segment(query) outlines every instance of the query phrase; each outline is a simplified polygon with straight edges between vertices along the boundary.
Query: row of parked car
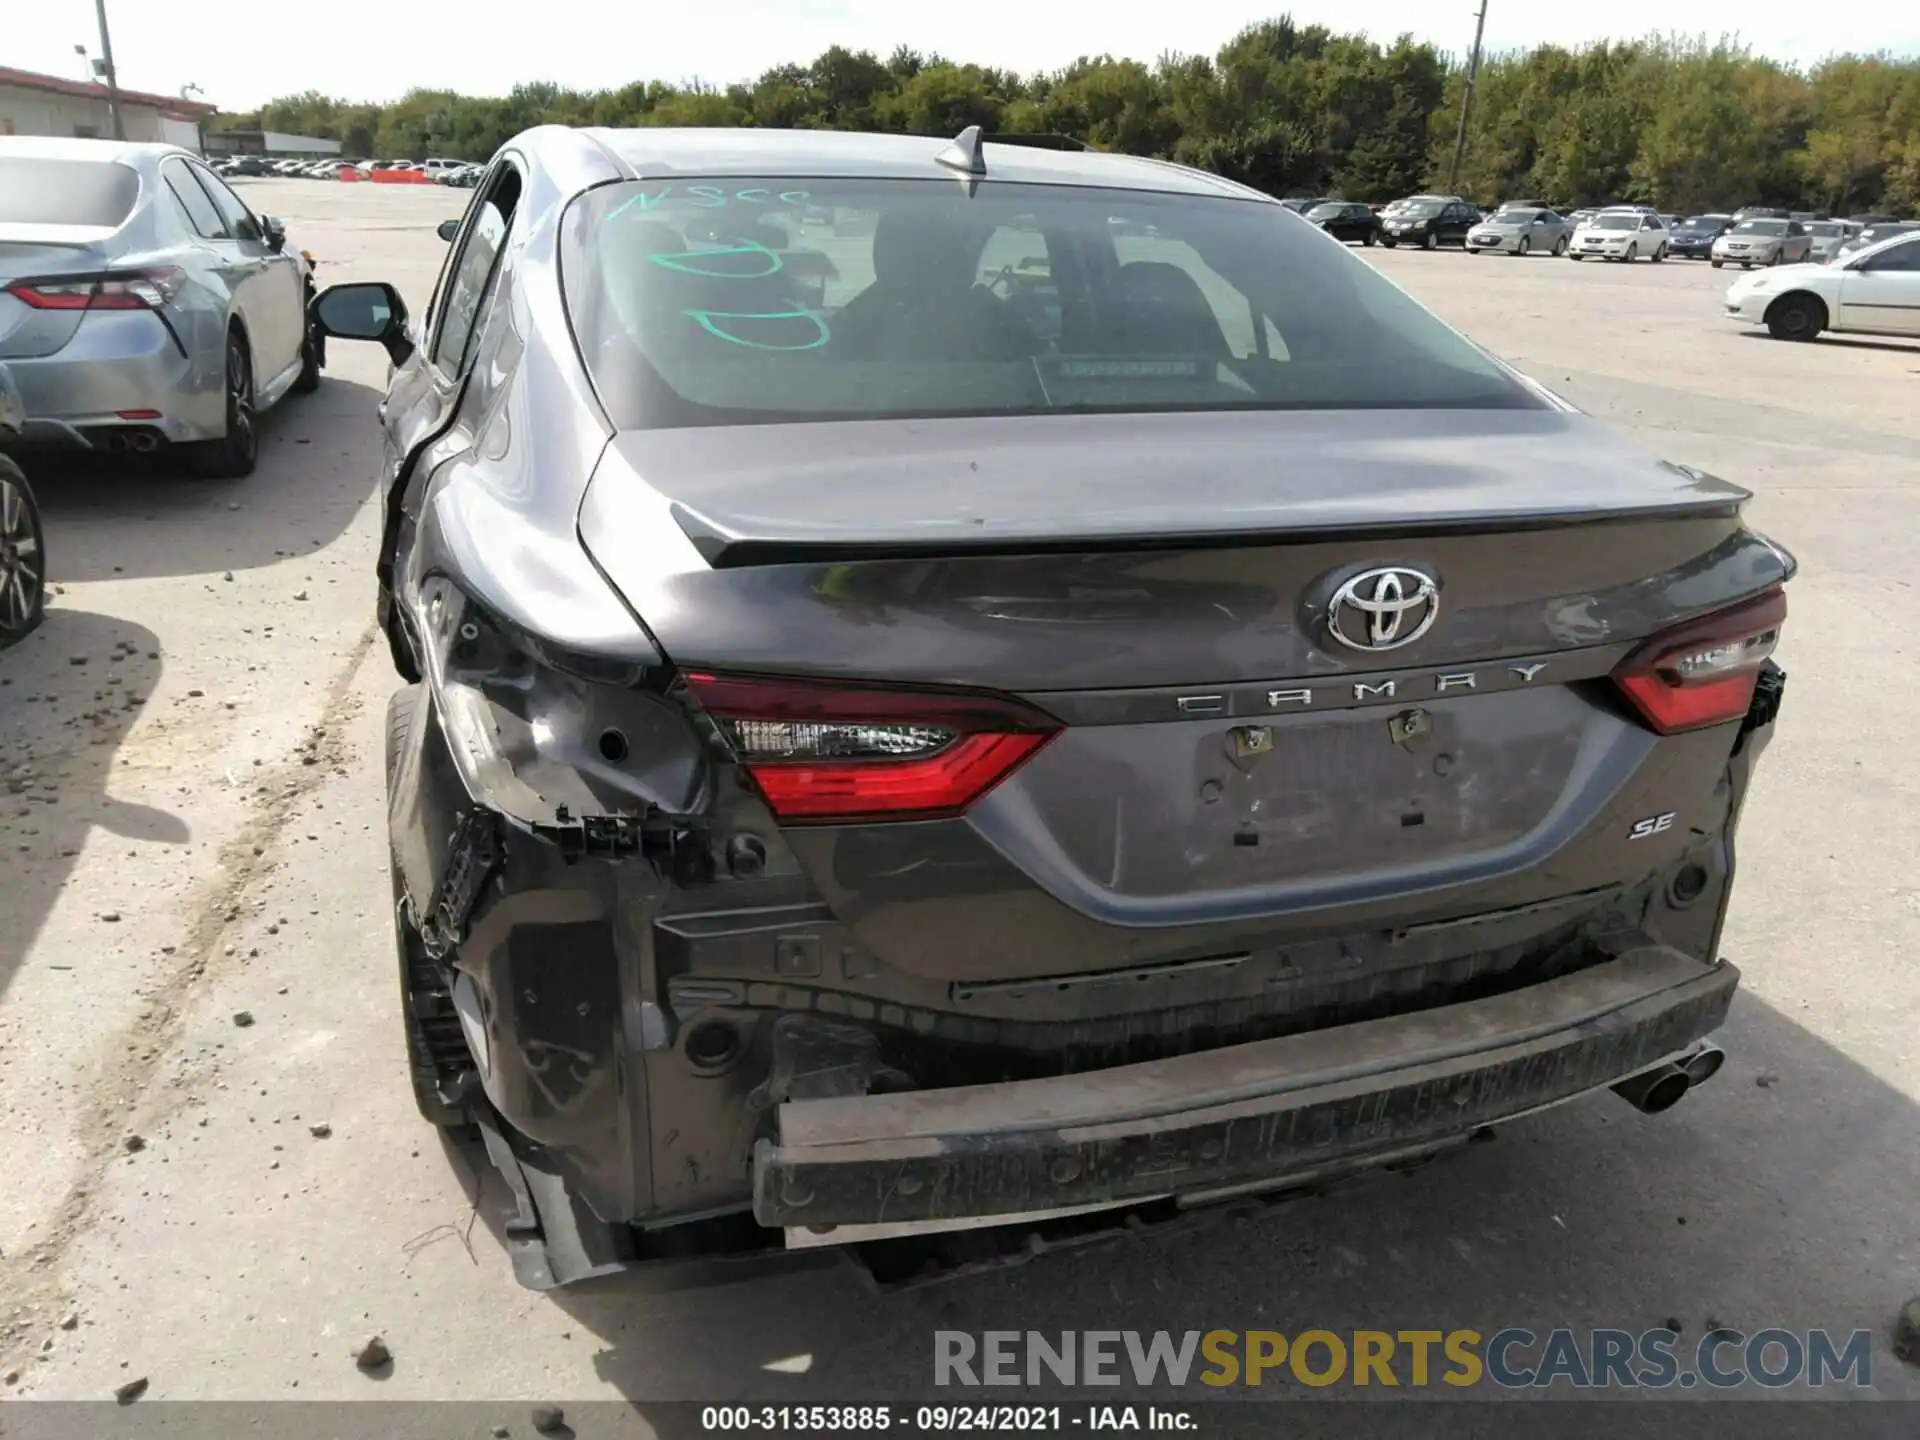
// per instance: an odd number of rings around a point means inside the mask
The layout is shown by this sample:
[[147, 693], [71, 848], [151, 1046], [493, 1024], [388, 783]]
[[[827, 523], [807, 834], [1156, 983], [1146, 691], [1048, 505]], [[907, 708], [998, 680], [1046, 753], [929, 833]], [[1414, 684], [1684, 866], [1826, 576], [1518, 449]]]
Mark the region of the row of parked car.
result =
[[335, 157], [321, 160], [289, 159], [271, 159], [259, 156], [235, 156], [216, 162], [213, 167], [216, 173], [229, 177], [260, 177], [305, 178], [338, 180], [343, 170], [354, 170], [362, 179], [376, 172], [419, 172], [435, 182], [463, 188], [472, 188], [486, 168], [482, 165], [454, 159], [432, 158], [423, 161], [375, 159], [348, 161]]
[[1472, 253], [1543, 254], [1574, 259], [1658, 262], [1671, 257], [1706, 259], [1716, 268], [1826, 262], [1920, 226], [1879, 215], [1843, 219], [1758, 207], [1682, 217], [1647, 206], [1587, 207], [1564, 212], [1535, 199], [1512, 200], [1489, 210], [1456, 196], [1418, 195], [1382, 206], [1343, 201], [1290, 201], [1285, 203], [1342, 241], [1367, 245], [1416, 245], [1429, 250], [1452, 244]]
[[1366, 245], [1414, 244], [1430, 250], [1452, 243], [1471, 253], [1534, 254], [1625, 262], [1674, 258], [1706, 259], [1714, 267], [1766, 272], [1741, 278], [1727, 292], [1723, 313], [1735, 322], [1764, 326], [1777, 339], [1807, 341], [1829, 331], [1891, 336], [1920, 336], [1920, 223], [1877, 214], [1841, 219], [1756, 206], [1683, 218], [1643, 205], [1559, 210], [1536, 200], [1516, 200], [1486, 211], [1456, 196], [1420, 195], [1380, 207], [1349, 201], [1285, 201], [1338, 240]]
[[309, 323], [314, 266], [275, 216], [256, 212], [208, 163], [176, 146], [75, 138], [0, 136], [0, 649], [31, 632], [42, 614], [46, 574], [41, 529], [26, 473], [36, 456], [55, 451], [164, 458], [196, 478], [237, 480], [253, 472], [259, 456], [259, 417], [284, 400], [319, 388], [326, 341]]

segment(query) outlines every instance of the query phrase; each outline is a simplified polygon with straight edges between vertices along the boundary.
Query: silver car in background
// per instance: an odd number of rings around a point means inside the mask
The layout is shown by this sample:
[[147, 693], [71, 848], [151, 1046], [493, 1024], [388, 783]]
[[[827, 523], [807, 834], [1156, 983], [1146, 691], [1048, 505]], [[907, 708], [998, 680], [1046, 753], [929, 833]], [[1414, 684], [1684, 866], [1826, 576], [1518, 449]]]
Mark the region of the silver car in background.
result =
[[1715, 240], [1711, 255], [1711, 264], [1715, 269], [1732, 262], [1746, 268], [1806, 262], [1810, 256], [1813, 241], [1806, 224], [1785, 218], [1755, 217], [1740, 220], [1732, 229]]
[[1857, 221], [1815, 221], [1806, 229], [1812, 236], [1812, 250], [1807, 257], [1816, 265], [1824, 265], [1834, 258], [1844, 245], [1866, 227]]
[[1859, 231], [1860, 227], [1844, 220], [1821, 220], [1805, 225], [1813, 241], [1807, 258], [1814, 263], [1826, 263], [1835, 257], [1844, 243]]
[[1522, 256], [1532, 253], [1544, 253], [1559, 256], [1566, 252], [1572, 233], [1572, 225], [1551, 209], [1512, 209], [1504, 207], [1471, 230], [1467, 237], [1468, 252], [1496, 251]]
[[316, 388], [325, 356], [307, 321], [311, 268], [272, 217], [259, 217], [195, 155], [171, 145], [3, 136], [0, 140], [0, 360], [10, 367], [27, 411], [22, 443], [63, 445], [118, 452], [176, 447], [198, 474], [233, 478], [251, 473], [257, 454], [256, 416], [291, 391]]

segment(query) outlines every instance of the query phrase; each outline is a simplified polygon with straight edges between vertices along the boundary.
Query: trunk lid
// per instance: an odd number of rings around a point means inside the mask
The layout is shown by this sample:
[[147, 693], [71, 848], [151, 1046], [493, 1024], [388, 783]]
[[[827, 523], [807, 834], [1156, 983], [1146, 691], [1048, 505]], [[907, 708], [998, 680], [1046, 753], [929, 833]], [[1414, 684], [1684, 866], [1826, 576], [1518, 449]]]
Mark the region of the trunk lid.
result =
[[[1620, 880], [1643, 856], [1614, 847], [1599, 869], [1546, 866], [1614, 807], [1663, 742], [1636, 720], [1603, 679], [1643, 636], [1781, 582], [1792, 562], [1739, 523], [1740, 489], [1648, 458], [1573, 413], [1539, 411], [1089, 417], [796, 426], [624, 434], [609, 448], [581, 509], [581, 539], [679, 666], [706, 670], [973, 687], [1018, 695], [1064, 722], [1053, 740], [956, 820], [787, 829], [794, 852], [838, 913], [889, 963], [957, 978], [1098, 968], [1162, 954], [1141, 926], [1188, 954], [1212, 929], [1358, 904], [1457, 908], [1530, 872], [1549, 895]], [[1417, 638], [1379, 650], [1339, 643], [1328, 626], [1335, 610], [1362, 636], [1367, 614], [1337, 600], [1342, 584], [1387, 569], [1437, 586], [1437, 613]], [[1049, 937], [1043, 957], [1008, 941], [1009, 923]]]

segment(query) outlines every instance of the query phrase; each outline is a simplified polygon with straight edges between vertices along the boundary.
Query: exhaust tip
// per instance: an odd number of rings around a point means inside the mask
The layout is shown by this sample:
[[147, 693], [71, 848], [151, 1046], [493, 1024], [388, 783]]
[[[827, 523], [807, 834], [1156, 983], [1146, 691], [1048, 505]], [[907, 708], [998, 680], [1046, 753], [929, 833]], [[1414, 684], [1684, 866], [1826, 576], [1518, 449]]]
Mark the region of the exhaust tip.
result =
[[1658, 1114], [1670, 1109], [1684, 1097], [1692, 1083], [1687, 1071], [1678, 1065], [1670, 1063], [1628, 1078], [1612, 1086], [1613, 1091], [1643, 1114]]
[[1725, 1052], [1718, 1046], [1709, 1042], [1703, 1042], [1680, 1063], [1688, 1078], [1690, 1087], [1705, 1083], [1719, 1072], [1726, 1059]]

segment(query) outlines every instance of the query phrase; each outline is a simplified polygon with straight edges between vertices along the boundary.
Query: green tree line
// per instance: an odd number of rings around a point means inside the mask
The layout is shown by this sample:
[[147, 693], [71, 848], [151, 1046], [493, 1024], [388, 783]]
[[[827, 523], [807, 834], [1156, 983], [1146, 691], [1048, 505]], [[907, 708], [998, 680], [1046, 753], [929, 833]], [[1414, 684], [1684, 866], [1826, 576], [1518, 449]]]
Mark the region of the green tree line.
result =
[[[352, 157], [488, 157], [509, 137], [535, 124], [863, 129], [946, 136], [977, 122], [990, 132], [1068, 134], [1097, 147], [1188, 162], [1281, 196], [1328, 194], [1374, 201], [1444, 185], [1449, 175], [1466, 76], [1464, 62], [1404, 35], [1389, 45], [1282, 18], [1248, 27], [1212, 57], [1167, 54], [1151, 65], [1104, 55], [1080, 59], [1060, 71], [1029, 76], [899, 49], [885, 59], [839, 47], [726, 88], [652, 81], [589, 93], [536, 82], [495, 98], [419, 89], [390, 104], [360, 103], [307, 91], [217, 123], [337, 138]], [[1562, 205], [1640, 201], [1683, 212], [1753, 202], [1847, 213], [1920, 211], [1920, 60], [1842, 55], [1800, 71], [1727, 41], [1657, 37], [1570, 49], [1552, 46], [1487, 56], [1480, 68], [1457, 192], [1484, 202], [1524, 195]]]

